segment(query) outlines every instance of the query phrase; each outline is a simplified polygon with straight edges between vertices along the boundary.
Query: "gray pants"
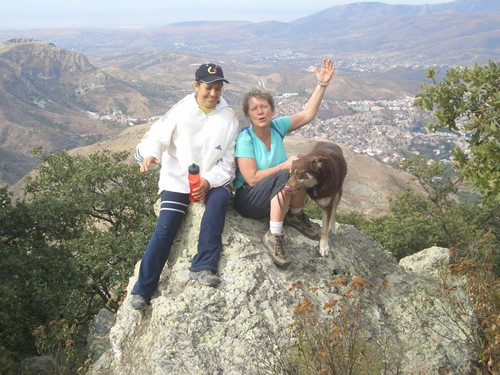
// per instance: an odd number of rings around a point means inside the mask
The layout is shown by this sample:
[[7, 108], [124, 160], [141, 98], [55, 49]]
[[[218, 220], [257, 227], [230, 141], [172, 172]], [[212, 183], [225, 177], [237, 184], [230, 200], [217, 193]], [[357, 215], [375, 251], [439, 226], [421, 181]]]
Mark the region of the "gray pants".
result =
[[263, 180], [256, 185], [252, 187], [246, 184], [236, 191], [234, 202], [234, 206], [239, 213], [243, 216], [258, 219], [270, 216], [270, 202], [286, 185], [289, 179], [289, 172], [285, 170], [286, 171], [281, 171]]

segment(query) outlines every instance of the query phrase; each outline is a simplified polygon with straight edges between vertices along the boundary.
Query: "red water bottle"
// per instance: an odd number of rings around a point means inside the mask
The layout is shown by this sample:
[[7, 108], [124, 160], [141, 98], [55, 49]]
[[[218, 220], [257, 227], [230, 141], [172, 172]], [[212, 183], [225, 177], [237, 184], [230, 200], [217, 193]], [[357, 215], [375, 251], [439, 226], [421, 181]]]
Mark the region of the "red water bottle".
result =
[[193, 202], [199, 201], [199, 199], [195, 199], [193, 196], [193, 191], [194, 189], [199, 187], [200, 185], [200, 181], [199, 166], [194, 163], [188, 167], [188, 178], [190, 190], [190, 193], [189, 200]]

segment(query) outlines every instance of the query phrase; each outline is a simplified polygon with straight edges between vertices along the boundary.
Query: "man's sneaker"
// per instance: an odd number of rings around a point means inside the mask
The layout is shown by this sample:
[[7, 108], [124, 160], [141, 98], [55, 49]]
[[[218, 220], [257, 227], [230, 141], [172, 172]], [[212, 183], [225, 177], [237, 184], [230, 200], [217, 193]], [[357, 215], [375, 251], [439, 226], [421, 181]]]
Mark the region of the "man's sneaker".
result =
[[132, 296], [131, 307], [136, 310], [142, 310], [148, 307], [149, 303], [147, 302], [145, 298], [140, 295], [136, 294], [135, 294], [133, 295]]
[[208, 286], [215, 287], [219, 285], [220, 281], [219, 277], [215, 275], [213, 271], [209, 270], [203, 270], [198, 272], [192, 271], [189, 274], [189, 275], [191, 279], [197, 280], [202, 284]]
[[284, 245], [284, 234], [272, 234], [269, 230], [263, 237], [262, 241], [269, 253], [274, 262], [278, 265], [283, 266], [290, 264], [290, 260], [286, 252]]
[[300, 214], [293, 214], [288, 211], [285, 217], [284, 222], [289, 225], [295, 228], [307, 238], [315, 240], [319, 240], [321, 236], [321, 230], [318, 224], [312, 223], [303, 210]]

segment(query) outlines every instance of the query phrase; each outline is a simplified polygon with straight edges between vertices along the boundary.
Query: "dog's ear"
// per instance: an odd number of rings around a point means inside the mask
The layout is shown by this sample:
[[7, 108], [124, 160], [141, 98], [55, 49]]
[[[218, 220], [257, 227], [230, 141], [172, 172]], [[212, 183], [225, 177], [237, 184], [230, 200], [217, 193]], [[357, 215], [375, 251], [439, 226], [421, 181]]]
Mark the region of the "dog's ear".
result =
[[317, 156], [319, 157], [314, 157], [312, 161], [312, 167], [313, 171], [317, 171], [317, 170], [321, 169], [323, 162], [324, 162], [328, 159], [327, 158], [322, 156]]

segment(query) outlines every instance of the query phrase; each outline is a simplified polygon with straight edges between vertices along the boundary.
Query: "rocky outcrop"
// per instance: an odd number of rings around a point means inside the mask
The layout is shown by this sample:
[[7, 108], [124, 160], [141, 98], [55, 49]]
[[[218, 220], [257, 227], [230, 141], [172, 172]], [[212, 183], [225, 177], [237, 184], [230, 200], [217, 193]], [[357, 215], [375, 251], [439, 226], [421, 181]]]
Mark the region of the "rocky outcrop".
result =
[[[458, 322], [451, 317], [449, 304], [433, 296], [439, 287], [439, 281], [425, 274], [407, 271], [375, 241], [349, 225], [338, 225], [337, 233], [330, 236], [331, 255], [325, 258], [320, 257], [317, 242], [307, 239], [291, 228], [286, 228], [286, 243], [293, 263], [284, 270], [275, 266], [261, 243], [261, 237], [268, 227], [267, 220], [242, 219], [230, 206], [223, 237], [223, 253], [219, 266], [219, 272], [222, 282], [218, 288], [205, 287], [187, 277], [190, 262], [196, 251], [197, 235], [203, 209], [203, 204], [192, 204], [181, 228], [151, 306], [142, 313], [129, 308], [130, 296], [126, 298], [117, 315], [116, 323], [110, 331], [111, 347], [94, 364], [88, 373], [94, 375], [129, 374], [229, 374], [233, 375], [280, 374], [284, 350], [297, 338], [291, 325], [297, 318], [293, 309], [305, 298], [320, 309], [328, 300], [345, 298], [354, 280], [362, 280], [365, 286], [362, 293], [364, 310], [359, 311], [368, 342], [374, 343], [391, 342], [376, 354], [381, 355], [403, 374], [469, 374], [472, 357], [464, 341], [464, 333], [469, 332], [471, 323]], [[129, 292], [136, 280], [137, 266], [128, 286]], [[331, 282], [345, 277], [346, 284]], [[348, 333], [349, 323], [344, 332]]]
[[442, 268], [450, 264], [450, 249], [435, 246], [428, 249], [423, 250], [415, 254], [406, 257], [400, 260], [399, 264], [405, 268], [408, 272], [414, 272], [431, 276], [435, 276], [439, 277], [439, 273], [444, 269]]
[[89, 358], [94, 361], [101, 357], [105, 351], [111, 348], [111, 344], [109, 340], [109, 331], [116, 322], [116, 318], [112, 312], [104, 308], [99, 311], [99, 312], [92, 320], [89, 328], [89, 332], [87, 344], [89, 352]]

